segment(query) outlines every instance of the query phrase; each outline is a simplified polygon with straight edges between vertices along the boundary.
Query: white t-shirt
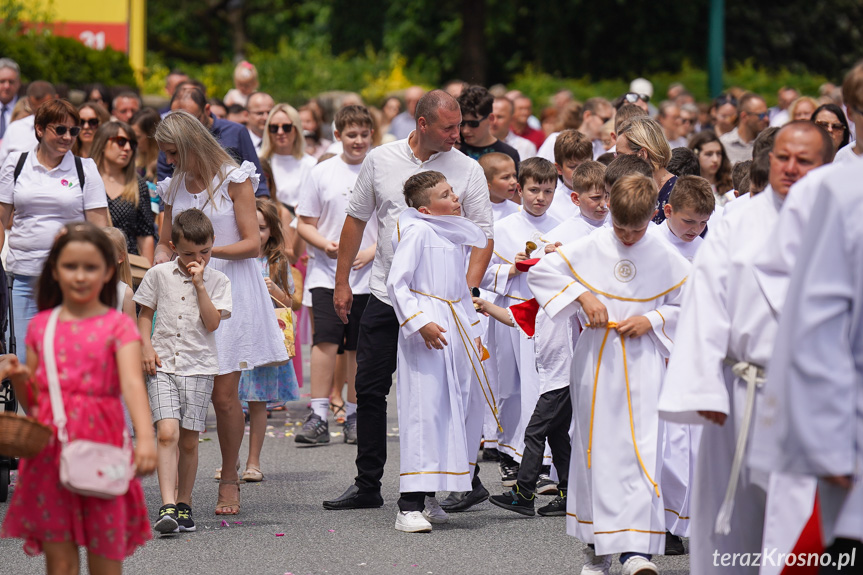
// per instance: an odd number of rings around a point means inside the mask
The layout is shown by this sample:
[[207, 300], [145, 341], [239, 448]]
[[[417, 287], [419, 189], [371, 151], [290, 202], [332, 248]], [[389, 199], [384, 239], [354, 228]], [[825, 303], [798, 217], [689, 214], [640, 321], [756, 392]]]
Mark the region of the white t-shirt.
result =
[[509, 200], [498, 203], [491, 202], [494, 221], [496, 222], [520, 210], [521, 206]]
[[14, 122], [8, 125], [0, 147], [0, 165], [2, 165], [10, 153], [18, 151], [27, 151], [34, 150], [38, 144], [35, 134], [35, 116], [31, 115]]
[[7, 270], [11, 273], [28, 276], [39, 276], [56, 236], [65, 224], [83, 221], [85, 217], [85, 210], [107, 207], [107, 197], [104, 185], [95, 163], [92, 159], [81, 159], [86, 181], [82, 192], [72, 151], [67, 152], [59, 165], [50, 170], [40, 164], [35, 151], [30, 151], [15, 185], [14, 180], [14, 170], [23, 151], [10, 154], [0, 169], [0, 203], [12, 205], [15, 211], [12, 229], [7, 232], [9, 248], [7, 259]]
[[270, 163], [276, 188], [276, 198], [284, 204], [295, 208], [299, 201], [301, 193], [301, 184], [310, 169], [315, 166], [317, 160], [306, 154], [299, 160], [290, 155], [273, 154], [270, 159]]
[[479, 163], [455, 149], [433, 154], [424, 162], [415, 157], [408, 143], [409, 138], [380, 146], [370, 151], [365, 160], [350, 198], [347, 214], [366, 222], [374, 218], [378, 221], [378, 242], [370, 282], [370, 292], [378, 299], [390, 305], [386, 282], [394, 253], [392, 238], [396, 231], [398, 215], [406, 208], [403, 192], [404, 183], [411, 175], [430, 170], [442, 172], [462, 203], [462, 214], [477, 224], [490, 240], [494, 234], [492, 213], [486, 179]]
[[555, 164], [554, 153], [554, 146], [559, 135], [559, 132], [552, 132], [543, 142], [538, 150], [536, 155], [549, 161]]
[[856, 153], [853, 151], [856, 146], [856, 140], [850, 142], [844, 147], [837, 151], [834, 158], [833, 163], [842, 163], [857, 157]]
[[[302, 186], [304, 191], [297, 207], [297, 215], [318, 218], [317, 227], [319, 233], [330, 241], [338, 242], [343, 228], [347, 206], [362, 165], [350, 165], [338, 156], [324, 161], [312, 168]], [[331, 289], [335, 288], [335, 279], [337, 260], [329, 257], [325, 252], [309, 244], [308, 249], [310, 257], [304, 285], [304, 297], [313, 288], [321, 287]], [[358, 270], [351, 271], [349, 282], [353, 293], [358, 294], [368, 294], [372, 263]], [[360, 249], [365, 249], [374, 244], [377, 238], [377, 222], [372, 219], [365, 228]]]

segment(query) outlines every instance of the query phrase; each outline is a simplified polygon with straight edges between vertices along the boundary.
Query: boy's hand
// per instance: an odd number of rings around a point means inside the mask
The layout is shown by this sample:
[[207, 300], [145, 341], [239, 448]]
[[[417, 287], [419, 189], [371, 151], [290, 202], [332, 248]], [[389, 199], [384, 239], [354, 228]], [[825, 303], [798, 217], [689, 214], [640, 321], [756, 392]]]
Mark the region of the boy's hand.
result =
[[338, 255], [338, 249], [339, 247], [338, 242], [329, 241], [325, 247], [324, 250], [327, 256], [332, 259], [337, 259]]
[[727, 416], [726, 414], [720, 412], [708, 411], [698, 411], [698, 414], [711, 422], [721, 426], [726, 422]]
[[477, 297], [473, 297], [472, 300], [475, 310], [479, 313], [487, 317], [489, 316], [485, 306], [489, 303], [481, 298]]
[[162, 363], [154, 349], [151, 345], [142, 345], [142, 367], [145, 374], [152, 375], [156, 375], [156, 367], [162, 367]]
[[652, 327], [649, 320], [644, 316], [633, 316], [618, 323], [617, 330], [620, 336], [634, 338], [639, 337], [647, 333]]
[[515, 263], [529, 259], [526, 253], [527, 252], [522, 251], [517, 253], [514, 260]]
[[136, 474], [140, 477], [152, 474], [156, 466], [156, 450], [153, 442], [140, 441], [136, 443], [134, 451], [134, 462], [136, 469]]
[[554, 243], [545, 245], [545, 250], [544, 250], [546, 254], [552, 253], [552, 252], [556, 251], [557, 248], [563, 245], [561, 242], [556, 242]]
[[576, 300], [581, 305], [591, 327], [603, 327], [607, 325], [608, 321], [608, 314], [606, 306], [599, 301], [594, 294], [588, 291], [579, 296]]
[[474, 339], [477, 349], [477, 351], [481, 358], [482, 354], [483, 346], [480, 337], [476, 337], [475, 340]]
[[188, 271], [192, 278], [193, 285], [197, 288], [203, 287], [203, 276], [204, 266], [197, 262], [193, 261], [186, 265]]
[[369, 247], [364, 250], [360, 250], [357, 255], [357, 256], [352, 265], [352, 270], [357, 270], [361, 269], [366, 266], [373, 261], [376, 249], [375, 245]]
[[829, 483], [845, 489], [851, 489], [853, 482], [853, 477], [849, 475], [847, 476], [826, 476], [822, 478]]
[[429, 322], [418, 330], [423, 338], [428, 349], [441, 349], [448, 344], [443, 335], [446, 331], [444, 328], [433, 322]]

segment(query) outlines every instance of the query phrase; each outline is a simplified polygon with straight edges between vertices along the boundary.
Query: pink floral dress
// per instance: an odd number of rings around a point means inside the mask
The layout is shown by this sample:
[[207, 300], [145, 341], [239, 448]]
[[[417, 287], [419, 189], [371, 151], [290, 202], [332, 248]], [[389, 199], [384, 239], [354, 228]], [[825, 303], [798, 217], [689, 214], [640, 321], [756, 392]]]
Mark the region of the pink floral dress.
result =
[[[24, 551], [31, 556], [42, 552], [42, 543], [70, 541], [108, 559], [122, 561], [152, 537], [140, 480], [134, 478], [126, 495], [108, 500], [78, 495], [63, 488], [59, 482], [59, 461], [60, 447], [55, 431], [54, 438], [38, 456], [20, 462], [17, 484], [0, 532], [0, 538], [24, 538]], [[122, 446], [125, 426], [115, 354], [123, 345], [140, 339], [135, 323], [124, 314], [112, 309], [102, 315], [78, 321], [58, 321], [55, 343], [59, 379], [68, 419], [67, 428], [70, 440], [87, 439]], [[38, 313], [30, 323], [25, 342], [41, 358], [36, 372], [38, 415], [39, 422], [54, 426], [43, 359], [43, 340], [50, 310]]]

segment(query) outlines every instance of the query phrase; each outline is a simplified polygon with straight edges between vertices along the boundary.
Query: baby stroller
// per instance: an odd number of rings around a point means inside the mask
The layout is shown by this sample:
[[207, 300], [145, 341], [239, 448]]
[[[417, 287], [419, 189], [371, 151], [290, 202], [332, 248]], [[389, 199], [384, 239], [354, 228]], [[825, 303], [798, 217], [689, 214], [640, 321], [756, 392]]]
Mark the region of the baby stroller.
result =
[[[16, 344], [12, 320], [11, 295], [11, 286], [7, 281], [7, 274], [0, 264], [0, 353], [16, 353]], [[18, 460], [14, 458], [0, 455], [0, 502], [5, 502], [7, 499], [12, 470], [18, 470]], [[16, 412], [18, 408], [18, 403], [15, 397], [11, 381], [5, 379], [0, 382], [0, 410], [12, 412]], [[8, 344], [5, 337], [7, 322], [10, 330], [10, 336]]]

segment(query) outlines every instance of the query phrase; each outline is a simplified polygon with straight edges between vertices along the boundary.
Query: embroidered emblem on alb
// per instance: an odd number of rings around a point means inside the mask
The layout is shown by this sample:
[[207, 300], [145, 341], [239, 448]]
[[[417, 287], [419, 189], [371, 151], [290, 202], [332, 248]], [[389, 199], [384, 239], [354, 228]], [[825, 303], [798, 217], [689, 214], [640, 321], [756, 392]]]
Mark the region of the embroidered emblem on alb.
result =
[[636, 266], [629, 260], [621, 260], [614, 266], [614, 275], [617, 280], [623, 283], [629, 283], [636, 275]]

